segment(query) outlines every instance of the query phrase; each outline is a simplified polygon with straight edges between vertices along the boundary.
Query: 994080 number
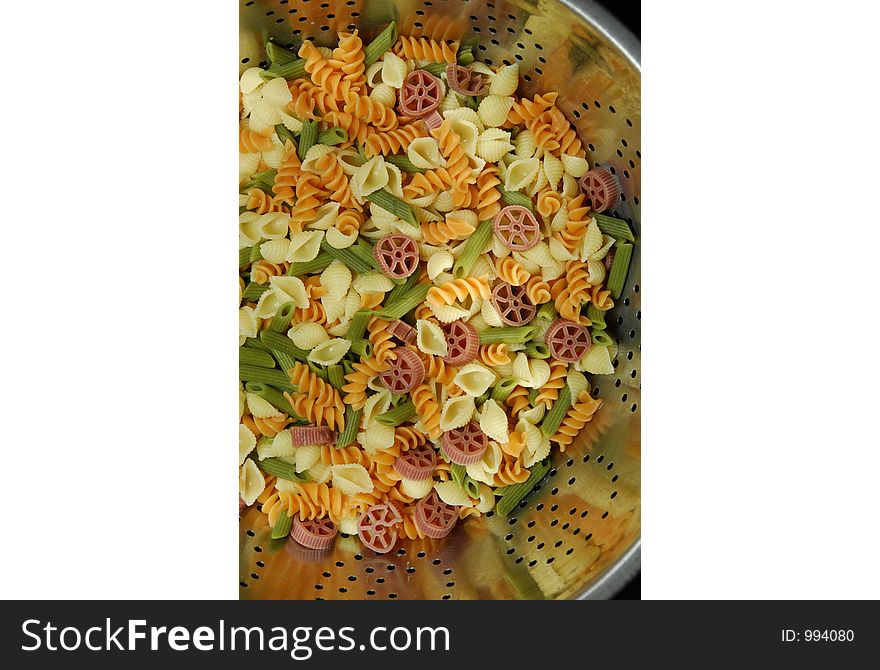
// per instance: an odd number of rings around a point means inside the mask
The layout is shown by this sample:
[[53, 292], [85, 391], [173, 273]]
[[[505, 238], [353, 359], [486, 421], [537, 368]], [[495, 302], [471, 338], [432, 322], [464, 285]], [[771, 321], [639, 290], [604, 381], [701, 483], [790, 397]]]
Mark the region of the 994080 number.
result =
[[804, 640], [808, 642], [813, 641], [841, 642], [846, 641], [853, 641], [854, 637], [853, 630], [815, 630], [803, 630]]

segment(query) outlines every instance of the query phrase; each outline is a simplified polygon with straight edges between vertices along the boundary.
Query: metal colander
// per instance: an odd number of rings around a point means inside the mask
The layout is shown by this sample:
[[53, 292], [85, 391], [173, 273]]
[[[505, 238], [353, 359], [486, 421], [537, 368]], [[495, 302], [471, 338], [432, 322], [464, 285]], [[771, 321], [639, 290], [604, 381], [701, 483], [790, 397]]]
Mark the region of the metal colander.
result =
[[[595, 376], [593, 392], [606, 402], [566, 453], [553, 452], [554, 467], [541, 485], [507, 519], [491, 514], [465, 520], [444, 540], [401, 541], [395, 551], [380, 557], [362, 547], [356, 537], [339, 536], [333, 549], [321, 553], [296, 548], [292, 542], [271, 541], [265, 517], [254, 507], [245, 511], [240, 521], [240, 598], [251, 599], [550, 599], [611, 597], [640, 567], [640, 249], [637, 243], [623, 294], [605, 320], [619, 344], [614, 375]], [[640, 230], [640, 74], [637, 41], [600, 7], [584, 0], [404, 0], [392, 3], [386, 0], [244, 0], [240, 8], [240, 69], [267, 63], [263, 45], [267, 38], [290, 48], [298, 47], [304, 36], [315, 36], [318, 45], [331, 45], [338, 31], [359, 29], [366, 43], [390, 20], [396, 19], [403, 34], [458, 38], [490, 66], [520, 61], [523, 95], [558, 90], [558, 104], [586, 144], [591, 165], [604, 164], [616, 174], [623, 190], [619, 202], [609, 213], [628, 222], [637, 236]]]

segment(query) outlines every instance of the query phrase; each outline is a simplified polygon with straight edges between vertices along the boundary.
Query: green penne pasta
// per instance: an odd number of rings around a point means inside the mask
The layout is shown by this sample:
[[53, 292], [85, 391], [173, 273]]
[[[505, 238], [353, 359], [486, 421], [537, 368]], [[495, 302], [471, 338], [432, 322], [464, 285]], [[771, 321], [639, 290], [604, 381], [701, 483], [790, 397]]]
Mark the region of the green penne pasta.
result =
[[291, 320], [296, 307], [294, 301], [289, 301], [282, 304], [278, 309], [271, 321], [267, 330], [278, 333], [284, 333], [289, 329]]
[[281, 513], [278, 517], [270, 535], [270, 539], [282, 539], [288, 537], [292, 523], [292, 518], [285, 513]]
[[252, 263], [263, 259], [260, 249], [260, 245], [255, 245], [250, 248], [250, 260]]
[[270, 68], [259, 74], [264, 81], [268, 81], [274, 78], [281, 77], [287, 80], [291, 80], [301, 78], [307, 75], [305, 68], [306, 60], [301, 57], [287, 63], [277, 65], [273, 64]]
[[587, 307], [587, 316], [592, 323], [593, 330], [603, 330], [607, 327], [605, 320], [605, 312], [596, 308], [593, 303], [589, 303]]
[[614, 345], [615, 343], [614, 339], [604, 330], [591, 329], [591, 336], [594, 344], [598, 346], [609, 347]]
[[268, 474], [283, 479], [300, 482], [308, 482], [310, 477], [305, 473], [296, 473], [294, 465], [275, 457], [261, 459], [254, 459], [259, 468]]
[[296, 136], [292, 131], [282, 124], [277, 124], [275, 127], [276, 134], [278, 138], [281, 142], [283, 144], [289, 141], [296, 145]]
[[408, 204], [384, 189], [380, 189], [366, 196], [366, 198], [380, 207], [390, 212], [402, 220], [414, 226], [418, 227], [418, 222], [412, 209]]
[[338, 390], [341, 390], [345, 382], [344, 375], [344, 371], [342, 365], [338, 364], [335, 364], [328, 367], [327, 371], [328, 381], [332, 386]]
[[334, 259], [340, 260], [351, 269], [360, 273], [365, 273], [375, 269], [373, 265], [368, 263], [357, 253], [350, 248], [344, 249], [337, 249], [333, 247], [324, 239], [321, 242], [321, 249]]
[[426, 298], [430, 285], [426, 284], [416, 284], [405, 294], [393, 301], [387, 298], [385, 304], [382, 309], [377, 312], [377, 315], [384, 319], [399, 319], [407, 313], [418, 306]]
[[445, 72], [447, 67], [447, 63], [443, 62], [434, 62], [432, 63], [428, 63], [424, 65], [420, 68], [428, 72], [434, 76], [439, 77]]
[[530, 197], [517, 191], [507, 191], [502, 188], [497, 187], [501, 195], [502, 202], [506, 205], [517, 205], [525, 207], [533, 212], [534, 210], [534, 206]]
[[537, 309], [536, 320], [552, 321], [556, 319], [558, 315], [557, 311], [552, 301], [543, 304]]
[[461, 254], [453, 266], [452, 273], [454, 277], [460, 279], [465, 277], [470, 271], [477, 259], [483, 252], [493, 234], [492, 220], [485, 220], [480, 223], [474, 232], [465, 243]]
[[413, 287], [417, 285], [419, 273], [413, 273], [401, 284], [397, 285], [389, 291], [385, 297], [385, 306], [395, 301], [399, 301], [401, 297], [407, 294]]
[[[459, 65], [470, 65], [475, 61], [471, 47], [461, 47], [457, 53], [457, 61]], [[428, 63], [420, 68], [423, 69], [435, 76], [439, 77], [446, 71], [448, 64], [445, 62], [435, 62], [433, 63]]]
[[291, 264], [287, 271], [287, 276], [298, 276], [304, 274], [312, 274], [321, 272], [329, 266], [334, 259], [332, 255], [322, 250], [313, 260], [309, 261], [299, 262]]
[[398, 167], [402, 172], [411, 173], [424, 173], [425, 169], [416, 167], [406, 155], [391, 155], [385, 157], [385, 161]]
[[530, 404], [534, 406], [535, 401], [540, 391], [541, 390], [537, 388], [533, 388], [528, 391], [528, 400]]
[[343, 448], [348, 446], [353, 443], [360, 428], [361, 410], [356, 410], [350, 405], [346, 405], [344, 417], [344, 429], [339, 433], [337, 441], [336, 448]]
[[239, 268], [243, 268], [251, 263], [250, 255], [253, 247], [244, 247], [239, 250]]
[[454, 481], [472, 498], [479, 498], [480, 494], [480, 488], [479, 484], [468, 476], [465, 467], [461, 465], [452, 463], [450, 467], [450, 472]]
[[459, 65], [468, 65], [472, 64], [475, 60], [472, 49], [472, 47], [469, 46], [465, 47], [461, 47], [457, 54], [457, 61]]
[[297, 154], [300, 160], [304, 160], [308, 151], [316, 144], [318, 133], [317, 126], [317, 122], [313, 120], [305, 120], [303, 124], [297, 148]]
[[348, 134], [345, 129], [337, 127], [333, 127], [320, 133], [317, 137], [317, 143], [329, 146], [334, 146], [348, 141]]
[[285, 335], [273, 331], [265, 330], [260, 333], [260, 340], [272, 350], [276, 350], [284, 353], [291, 357], [295, 360], [304, 363], [308, 362], [308, 351], [299, 348]]
[[545, 359], [550, 357], [549, 349], [546, 344], [539, 342], [529, 342], [526, 346], [524, 350], [523, 350], [528, 357], [534, 359]]
[[488, 328], [479, 333], [480, 344], [504, 343], [513, 344], [522, 344], [528, 341], [534, 335], [536, 328], [529, 326], [514, 327]]
[[250, 382], [245, 385], [246, 391], [257, 395], [264, 399], [274, 406], [275, 408], [291, 417], [301, 420], [283, 394], [278, 389], [262, 383]]
[[416, 414], [415, 405], [409, 400], [401, 404], [386, 412], [381, 414], [376, 417], [377, 421], [385, 425], [393, 426], [397, 426], [411, 419]]
[[629, 269], [633, 249], [633, 245], [628, 243], [623, 243], [616, 246], [616, 251], [611, 270], [608, 276], [606, 287], [610, 291], [613, 298], [618, 299], [622, 292]]
[[505, 401], [508, 397], [517, 383], [516, 379], [509, 377], [502, 378], [492, 389], [490, 397], [500, 403]]
[[555, 434], [566, 414], [571, 406], [571, 393], [567, 383], [560, 391], [557, 399], [545, 416], [541, 424], [542, 432], [549, 437]]
[[255, 349], [269, 353], [271, 353], [270, 348], [257, 338], [247, 338], [243, 346], [249, 348]]
[[242, 293], [242, 300], [247, 301], [258, 301], [261, 295], [270, 288], [270, 284], [259, 284], [251, 282], [247, 285]]
[[397, 26], [396, 21], [392, 21], [369, 44], [364, 49], [364, 66], [367, 67], [375, 62], [387, 51], [388, 51], [397, 40]]
[[371, 356], [373, 351], [372, 345], [368, 339], [358, 339], [360, 340], [353, 341], [349, 350], [352, 354], [362, 358], [367, 358]]
[[349, 324], [349, 328], [344, 339], [354, 342], [363, 338], [368, 324], [373, 315], [372, 310], [359, 310], [352, 318]]
[[269, 353], [255, 348], [243, 347], [239, 347], [239, 360], [240, 364], [255, 366], [265, 368], [275, 368], [275, 361]]
[[281, 46], [269, 40], [266, 44], [266, 52], [270, 62], [270, 67], [276, 67], [288, 64], [300, 60], [296, 52], [290, 49]]
[[635, 240], [634, 236], [627, 223], [623, 220], [600, 213], [590, 212], [590, 216], [596, 219], [597, 224], [602, 232], [612, 237], [618, 241], [629, 241], [631, 242]]
[[252, 180], [256, 187], [269, 194], [274, 194], [273, 190], [275, 177], [278, 171], [274, 169], [267, 169], [267, 170], [254, 174]]
[[239, 363], [240, 380], [247, 382], [258, 382], [270, 385], [285, 391], [294, 391], [287, 374], [279, 370], [271, 369]]
[[307, 364], [311, 372], [312, 372], [323, 380], [328, 382], [328, 374], [327, 369], [309, 360]]
[[525, 482], [505, 487], [496, 491], [496, 495], [500, 491], [501, 495], [496, 504], [495, 513], [500, 516], [506, 517], [515, 509], [538, 484], [552, 468], [548, 458], [532, 466], [530, 476]]

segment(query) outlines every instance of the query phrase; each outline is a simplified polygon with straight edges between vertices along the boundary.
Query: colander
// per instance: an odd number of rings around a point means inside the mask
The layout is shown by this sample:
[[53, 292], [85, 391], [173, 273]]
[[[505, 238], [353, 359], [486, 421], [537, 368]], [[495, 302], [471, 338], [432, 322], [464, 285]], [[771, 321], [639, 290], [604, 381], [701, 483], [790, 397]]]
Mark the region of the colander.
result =
[[[566, 453], [553, 452], [553, 468], [542, 484], [507, 519], [491, 514], [465, 520], [444, 540], [401, 541], [395, 551], [381, 557], [364, 548], [355, 537], [340, 536], [332, 549], [321, 553], [298, 548], [291, 542], [270, 540], [266, 518], [255, 508], [246, 509], [240, 521], [240, 598], [250, 599], [554, 599], [610, 597], [631, 579], [640, 566], [640, 247], [636, 244], [625, 290], [605, 321], [620, 345], [613, 375], [593, 376], [593, 392], [606, 402]], [[263, 45], [269, 39], [289, 48], [297, 48], [305, 36], [315, 36], [318, 45], [332, 45], [339, 31], [359, 29], [365, 43], [392, 19], [398, 21], [401, 33], [455, 39], [475, 47], [474, 54], [492, 66], [520, 61], [522, 95], [558, 90], [558, 104], [587, 144], [590, 165], [606, 165], [617, 175], [622, 191], [619, 202], [609, 213], [627, 221], [637, 236], [640, 230], [640, 74], [638, 42], [600, 7], [584, 0], [406, 0], [395, 2], [384, 0], [244, 0], [240, 7], [240, 69], [267, 63]]]

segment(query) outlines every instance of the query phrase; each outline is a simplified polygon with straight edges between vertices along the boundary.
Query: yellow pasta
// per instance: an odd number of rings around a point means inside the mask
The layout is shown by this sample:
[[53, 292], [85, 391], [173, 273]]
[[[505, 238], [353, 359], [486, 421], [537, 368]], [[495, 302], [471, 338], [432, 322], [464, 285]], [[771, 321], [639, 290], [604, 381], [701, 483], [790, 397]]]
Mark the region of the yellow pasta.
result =
[[503, 365], [511, 362], [509, 351], [509, 346], [505, 343], [490, 344], [482, 345], [479, 351], [479, 359], [486, 365], [492, 366]]
[[520, 286], [526, 283], [530, 277], [530, 273], [525, 270], [517, 261], [509, 257], [496, 259], [495, 268], [499, 278], [508, 283], [514, 286]]

